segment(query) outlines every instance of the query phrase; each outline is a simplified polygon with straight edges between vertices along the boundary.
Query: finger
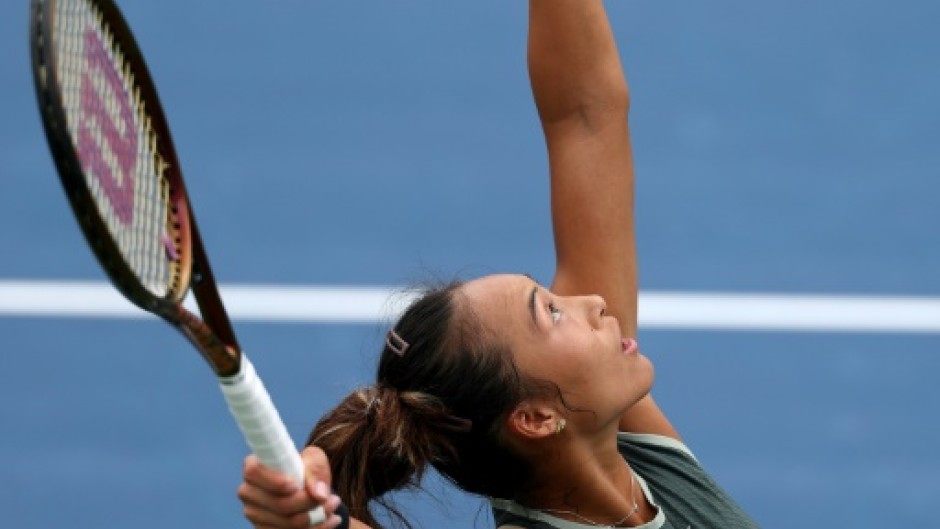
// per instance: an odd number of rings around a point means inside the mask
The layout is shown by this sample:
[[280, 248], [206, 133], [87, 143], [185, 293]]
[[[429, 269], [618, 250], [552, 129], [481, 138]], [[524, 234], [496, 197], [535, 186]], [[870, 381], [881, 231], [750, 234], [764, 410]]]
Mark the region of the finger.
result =
[[272, 494], [291, 494], [297, 491], [297, 485], [291, 477], [269, 468], [265, 467], [256, 456], [252, 454], [245, 458], [243, 469], [243, 477], [246, 483], [264, 490]]
[[327, 514], [334, 513], [341, 504], [341, 500], [339, 496], [335, 494], [331, 494], [327, 501], [322, 504]]
[[283, 517], [306, 512], [323, 502], [321, 500], [314, 500], [305, 492], [299, 490], [292, 494], [287, 495], [273, 494], [244, 482], [238, 489], [237, 494], [240, 500], [246, 505], [252, 505]]
[[332, 529], [341, 525], [344, 521], [333, 512], [340, 506], [341, 500], [338, 496], [332, 493], [331, 482], [331, 470], [326, 453], [319, 447], [312, 445], [307, 447], [300, 453], [306, 472], [304, 484], [307, 494], [323, 507], [327, 518], [324, 522], [314, 527], [318, 529]]
[[301, 457], [306, 471], [305, 474], [307, 482], [324, 481], [328, 486], [331, 482], [331, 473], [328, 459], [324, 451], [318, 447], [314, 446], [307, 446], [301, 453]]
[[251, 504], [246, 504], [243, 509], [243, 515], [256, 529], [269, 528], [277, 528], [284, 529], [292, 526], [288, 517], [281, 516]]
[[315, 481], [312, 479], [308, 479], [305, 483], [306, 493], [315, 500], [320, 503], [327, 501], [332, 493], [330, 486], [325, 481]]
[[254, 525], [256, 529], [268, 528], [287, 529], [329, 529], [337, 526], [333, 522], [333, 518], [339, 518], [333, 514], [320, 524], [314, 525], [310, 524], [309, 514], [305, 512], [287, 517], [282, 516], [266, 511], [257, 509], [253, 506], [246, 506], [244, 513], [245, 517]]
[[334, 529], [340, 525], [342, 521], [340, 517], [334, 514], [332, 515], [325, 521], [319, 525], [315, 526], [315, 529]]

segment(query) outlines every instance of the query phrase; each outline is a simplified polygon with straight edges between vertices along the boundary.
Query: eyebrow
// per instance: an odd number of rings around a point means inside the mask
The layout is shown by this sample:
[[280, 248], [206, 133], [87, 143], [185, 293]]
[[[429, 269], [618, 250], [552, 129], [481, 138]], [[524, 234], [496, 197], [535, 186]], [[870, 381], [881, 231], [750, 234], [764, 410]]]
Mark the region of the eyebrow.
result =
[[533, 287], [529, 296], [529, 300], [528, 304], [533, 326], [537, 329], [538, 327], [536, 308], [536, 294], [537, 296], [538, 284], [534, 287]]
[[530, 280], [534, 283], [534, 286], [529, 294], [528, 305], [533, 327], [537, 332], [539, 329], [537, 315], [537, 308], [536, 304], [537, 300], [537, 294], [540, 284], [533, 276], [527, 273], [522, 273], [522, 275]]

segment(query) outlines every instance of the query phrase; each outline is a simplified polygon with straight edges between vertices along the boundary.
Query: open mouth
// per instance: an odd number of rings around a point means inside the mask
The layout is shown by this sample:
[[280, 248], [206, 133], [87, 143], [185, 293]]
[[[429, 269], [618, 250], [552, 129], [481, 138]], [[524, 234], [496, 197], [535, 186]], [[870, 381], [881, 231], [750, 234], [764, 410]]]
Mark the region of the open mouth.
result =
[[636, 354], [638, 347], [638, 345], [635, 339], [629, 338], [623, 338], [622, 341], [622, 349], [625, 354]]

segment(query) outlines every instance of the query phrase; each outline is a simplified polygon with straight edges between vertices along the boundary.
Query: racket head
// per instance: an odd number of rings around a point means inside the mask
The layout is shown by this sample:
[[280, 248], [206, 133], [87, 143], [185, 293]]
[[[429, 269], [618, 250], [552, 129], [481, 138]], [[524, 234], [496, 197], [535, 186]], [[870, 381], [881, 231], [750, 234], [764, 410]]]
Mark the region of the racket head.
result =
[[192, 266], [192, 222], [188, 200], [166, 119], [144, 59], [120, 11], [111, 0], [32, 0], [30, 32], [34, 81], [44, 128], [60, 179], [79, 225], [103, 269], [123, 295], [143, 309], [172, 318], [189, 289]]

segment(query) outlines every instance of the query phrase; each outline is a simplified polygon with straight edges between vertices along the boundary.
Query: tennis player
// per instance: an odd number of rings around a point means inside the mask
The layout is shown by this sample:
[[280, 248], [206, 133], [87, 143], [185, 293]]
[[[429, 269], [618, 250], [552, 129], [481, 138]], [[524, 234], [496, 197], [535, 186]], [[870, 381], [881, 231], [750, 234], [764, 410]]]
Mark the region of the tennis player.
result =
[[[496, 527], [528, 529], [614, 527], [751, 529], [757, 525], [705, 472], [650, 394], [654, 373], [650, 360], [641, 353], [636, 340], [637, 308], [637, 272], [633, 217], [633, 163], [628, 126], [629, 94], [602, 0], [531, 0], [529, 6], [528, 64], [532, 88], [548, 148], [557, 271], [549, 288], [524, 275], [494, 275], [433, 290], [417, 300], [388, 332], [374, 385], [354, 391], [316, 424], [303, 455], [308, 472], [306, 490], [296, 490], [287, 478], [262, 467], [252, 455], [247, 458], [239, 493], [248, 519], [258, 528], [307, 526], [306, 510], [321, 503], [332, 513], [341, 498], [353, 516], [352, 527], [380, 526], [370, 508], [383, 506], [382, 495], [415, 483], [430, 465], [464, 490], [490, 499]], [[319, 527], [332, 528], [339, 522], [334, 515]]]

